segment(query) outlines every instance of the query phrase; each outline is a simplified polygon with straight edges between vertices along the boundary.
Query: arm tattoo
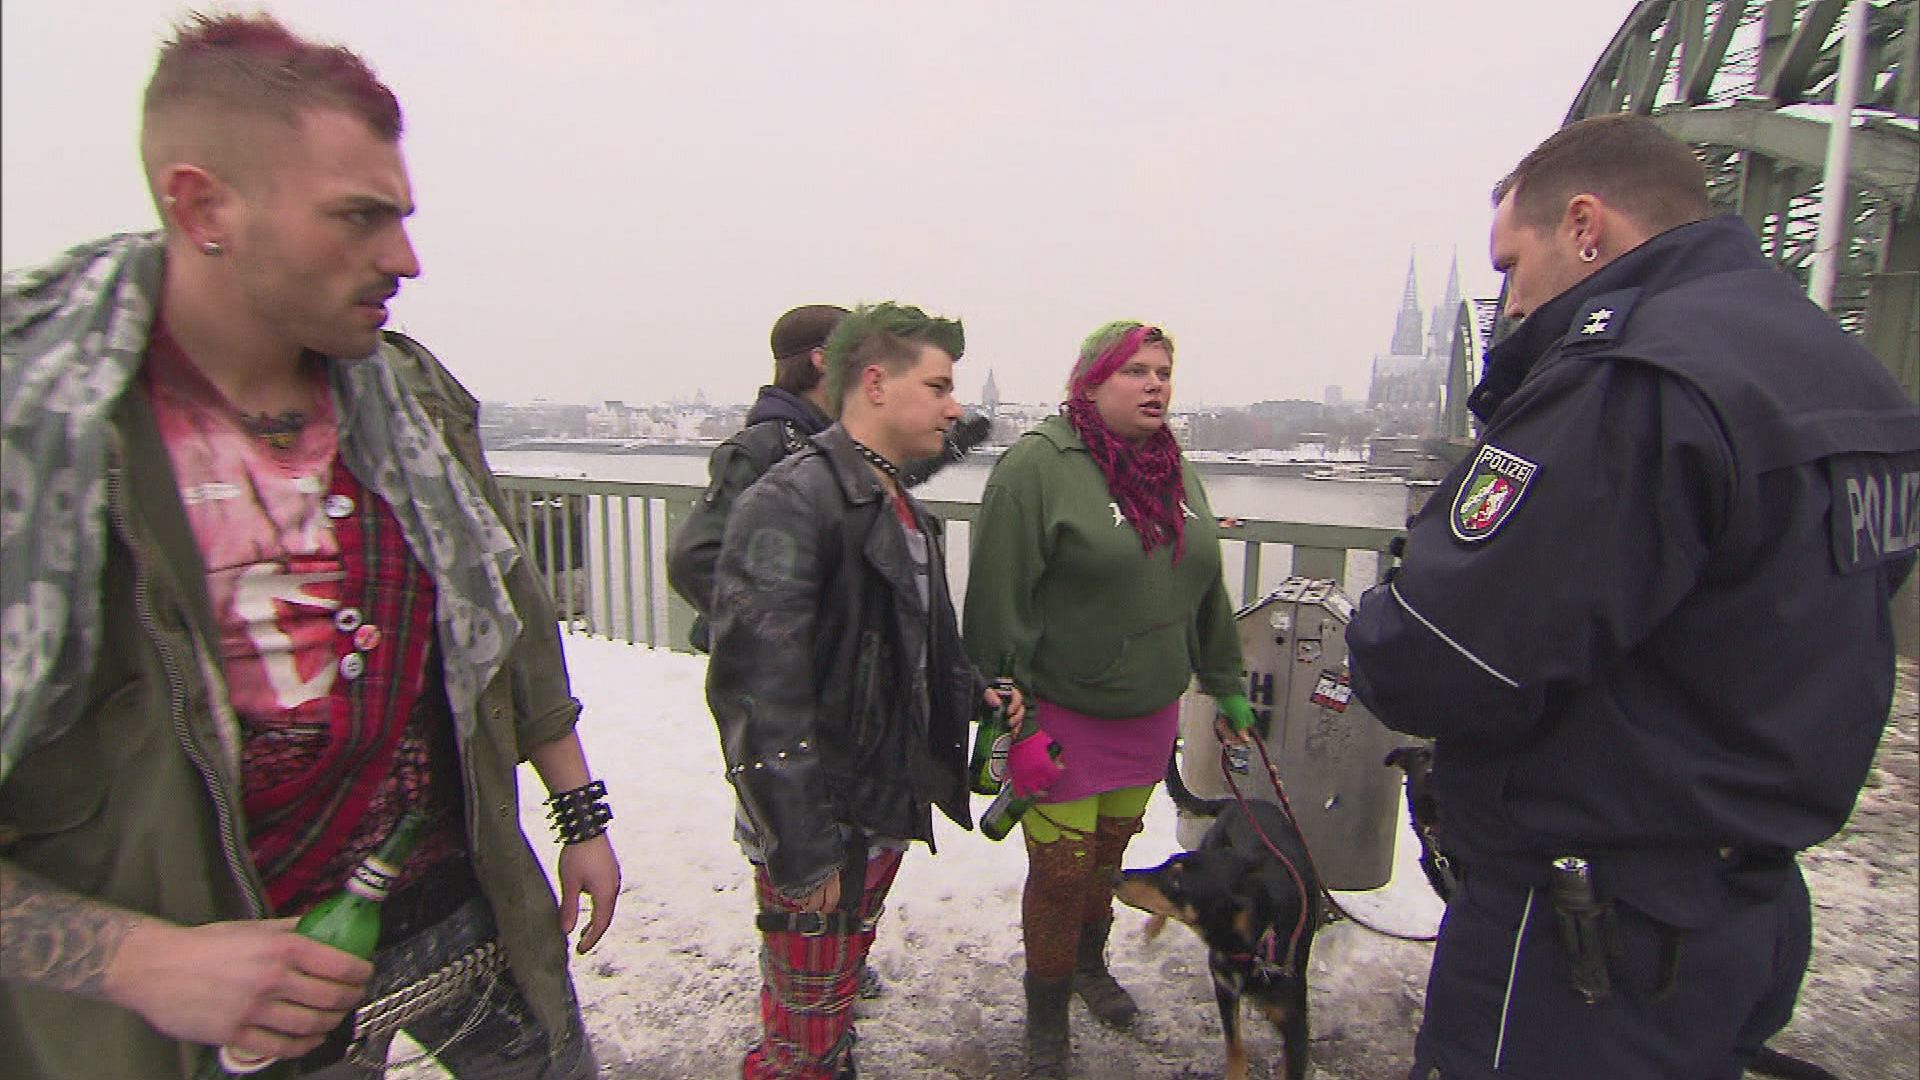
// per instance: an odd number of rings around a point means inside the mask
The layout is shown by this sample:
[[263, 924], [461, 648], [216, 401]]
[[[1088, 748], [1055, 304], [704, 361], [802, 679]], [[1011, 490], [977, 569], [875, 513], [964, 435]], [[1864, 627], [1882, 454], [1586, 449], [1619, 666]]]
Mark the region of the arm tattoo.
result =
[[140, 916], [73, 893], [0, 859], [0, 971], [5, 978], [54, 990], [94, 997], [104, 997], [106, 973], [127, 933], [142, 920]]

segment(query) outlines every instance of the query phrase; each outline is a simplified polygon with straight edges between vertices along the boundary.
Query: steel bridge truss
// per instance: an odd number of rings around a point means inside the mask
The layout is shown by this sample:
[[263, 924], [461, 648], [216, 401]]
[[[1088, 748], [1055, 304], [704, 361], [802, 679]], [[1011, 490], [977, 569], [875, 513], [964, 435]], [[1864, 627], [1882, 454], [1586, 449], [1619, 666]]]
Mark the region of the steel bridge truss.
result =
[[[1640, 0], [1603, 51], [1566, 115], [1565, 122], [1621, 112], [1645, 115], [1696, 148], [1708, 170], [1710, 195], [1717, 206], [1749, 221], [1770, 257], [1805, 284], [1812, 270], [1847, 0]], [[1887, 364], [1906, 389], [1920, 398], [1920, 0], [1883, 0], [1870, 4], [1859, 81], [1837, 278], [1830, 312]], [[1449, 435], [1466, 435], [1466, 417], [1453, 388], [1470, 386], [1485, 344], [1499, 333], [1493, 306], [1482, 301], [1463, 305], [1457, 319], [1445, 425]]]

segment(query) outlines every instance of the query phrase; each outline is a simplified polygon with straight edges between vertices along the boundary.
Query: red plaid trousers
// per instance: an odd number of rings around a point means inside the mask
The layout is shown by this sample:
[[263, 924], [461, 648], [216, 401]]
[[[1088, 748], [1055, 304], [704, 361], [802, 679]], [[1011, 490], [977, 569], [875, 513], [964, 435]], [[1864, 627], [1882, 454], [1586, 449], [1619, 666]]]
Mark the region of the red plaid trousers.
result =
[[[763, 932], [761, 954], [762, 987], [760, 995], [763, 1038], [743, 1059], [743, 1080], [834, 1080], [851, 1048], [852, 1006], [857, 995], [859, 976], [876, 933], [869, 930], [849, 935], [805, 935], [794, 932]], [[876, 917], [902, 862], [902, 851], [879, 849], [869, 859], [864, 891], [857, 911], [864, 921]], [[778, 895], [763, 866], [756, 866], [755, 879], [760, 911], [798, 912], [798, 902]]]

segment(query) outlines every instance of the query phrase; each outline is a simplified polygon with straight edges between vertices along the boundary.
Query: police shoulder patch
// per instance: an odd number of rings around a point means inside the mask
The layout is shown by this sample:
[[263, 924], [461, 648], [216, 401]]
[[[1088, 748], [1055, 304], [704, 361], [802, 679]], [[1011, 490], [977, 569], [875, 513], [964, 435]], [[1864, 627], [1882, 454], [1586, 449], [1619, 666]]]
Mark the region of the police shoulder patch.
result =
[[1827, 461], [1832, 495], [1831, 523], [1832, 553], [1836, 567], [1842, 574], [1879, 565], [1920, 550], [1920, 451], [1901, 455], [1841, 455]]
[[1512, 516], [1539, 470], [1538, 465], [1488, 443], [1481, 448], [1456, 496], [1450, 517], [1451, 532], [1459, 541], [1476, 542], [1487, 540]]
[[1564, 348], [1576, 352], [1583, 346], [1611, 345], [1621, 337], [1631, 314], [1643, 291], [1639, 288], [1628, 288], [1594, 296], [1578, 309], [1567, 331]]

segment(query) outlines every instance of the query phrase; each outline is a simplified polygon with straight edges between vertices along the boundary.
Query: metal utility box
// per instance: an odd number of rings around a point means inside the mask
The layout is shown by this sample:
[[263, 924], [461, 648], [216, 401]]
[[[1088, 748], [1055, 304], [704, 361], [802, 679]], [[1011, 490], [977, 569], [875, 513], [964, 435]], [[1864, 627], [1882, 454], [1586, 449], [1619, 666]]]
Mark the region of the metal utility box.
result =
[[[1354, 604], [1332, 581], [1290, 577], [1271, 593], [1237, 613], [1256, 726], [1286, 790], [1288, 800], [1326, 888], [1359, 892], [1383, 887], [1390, 879], [1401, 810], [1401, 773], [1383, 763], [1387, 753], [1406, 740], [1387, 729], [1351, 693], [1345, 635]], [[1181, 701], [1182, 775], [1192, 792], [1208, 799], [1231, 797], [1213, 724], [1217, 712], [1211, 699], [1193, 690]], [[1246, 772], [1233, 778], [1244, 796], [1276, 803], [1280, 800], [1256, 749]], [[1196, 847], [1210, 822], [1181, 814], [1176, 832], [1182, 846]]]

